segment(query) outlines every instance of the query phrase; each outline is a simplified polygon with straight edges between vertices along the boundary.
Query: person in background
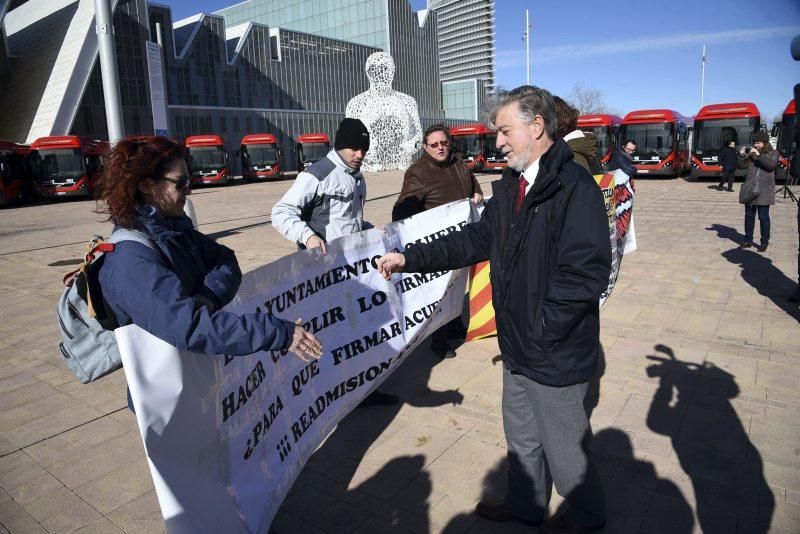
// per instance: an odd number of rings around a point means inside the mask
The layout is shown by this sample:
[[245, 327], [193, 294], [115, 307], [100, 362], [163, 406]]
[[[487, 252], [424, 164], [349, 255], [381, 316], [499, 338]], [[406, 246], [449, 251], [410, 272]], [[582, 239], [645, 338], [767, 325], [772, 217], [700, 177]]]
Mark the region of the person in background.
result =
[[316, 337], [297, 324], [263, 313], [235, 314], [221, 309], [235, 297], [241, 280], [241, 272], [233, 251], [195, 230], [184, 210], [191, 183], [185, 160], [187, 151], [183, 145], [163, 137], [145, 136], [124, 138], [113, 147], [97, 186], [98, 212], [106, 214], [115, 227], [138, 231], [149, 239], [154, 248], [135, 241], [120, 241], [112, 252], [103, 256], [98, 276], [98, 281], [103, 298], [121, 326], [134, 324], [181, 350], [206, 354], [246, 355], [262, 350], [288, 349], [304, 360], [321, 356], [321, 345]]
[[632, 179], [636, 174], [637, 170], [633, 163], [633, 156], [636, 150], [636, 142], [632, 139], [628, 139], [623, 144], [621, 148], [615, 148], [610, 165], [610, 170], [620, 169]]
[[735, 140], [729, 140], [726, 144], [726, 146], [721, 149], [719, 155], [719, 162], [722, 168], [722, 173], [718, 187], [718, 189], [722, 192], [724, 183], [727, 182], [727, 191], [732, 192], [733, 190], [733, 184], [735, 176], [735, 172], [739, 164], [740, 158], [735, 148]]
[[771, 225], [769, 210], [770, 206], [775, 204], [775, 170], [781, 154], [770, 145], [768, 133], [760, 131], [754, 134], [753, 147], [747, 152], [740, 150], [740, 155], [743, 159], [741, 164], [747, 167], [745, 183], [755, 180], [759, 181], [759, 196], [750, 203], [745, 205], [745, 240], [738, 248], [744, 249], [756, 246], [753, 243], [756, 213], [760, 223], [760, 244], [757, 248], [757, 252], [765, 252], [769, 245]]
[[594, 134], [581, 131], [577, 127], [579, 111], [561, 98], [554, 96], [558, 128], [555, 137], [564, 139], [572, 150], [574, 154], [574, 161], [583, 167], [593, 175], [602, 174], [602, 168], [596, 156], [597, 152], [597, 143]]
[[[474, 175], [463, 163], [459, 155], [452, 150], [453, 145], [449, 130], [441, 123], [427, 129], [423, 135], [423, 152], [420, 158], [406, 170], [401, 191], [392, 211], [392, 220], [397, 221], [457, 200], [468, 198], [476, 205], [483, 201], [483, 193]], [[448, 333], [453, 333], [455, 337], [463, 336], [464, 327], [459, 316], [446, 325], [441, 327], [432, 334], [432, 351], [442, 358], [456, 357], [455, 351], [448, 342]]]
[[492, 270], [492, 293], [503, 365], [503, 421], [509, 460], [508, 491], [503, 501], [482, 501], [475, 508], [478, 515], [492, 521], [518, 520], [535, 526], [543, 522], [549, 504], [552, 482], [569, 505], [565, 512], [545, 520], [539, 532], [581, 532], [602, 528], [607, 520], [604, 492], [590, 455], [591, 429], [583, 404], [589, 380], [596, 374], [600, 349], [599, 297], [607, 287], [611, 266], [607, 216], [602, 194], [591, 174], [573, 161], [573, 152], [562, 139], [556, 139], [557, 123], [554, 100], [548, 91], [532, 86], [523, 86], [501, 96], [490, 118], [497, 131], [497, 146], [507, 156], [509, 164], [500, 181], [492, 183], [493, 195], [480, 220], [430, 243], [412, 245], [402, 253], [389, 253], [378, 260], [378, 268], [388, 281], [394, 272], [432, 272], [461, 268], [487, 259], [500, 268]]

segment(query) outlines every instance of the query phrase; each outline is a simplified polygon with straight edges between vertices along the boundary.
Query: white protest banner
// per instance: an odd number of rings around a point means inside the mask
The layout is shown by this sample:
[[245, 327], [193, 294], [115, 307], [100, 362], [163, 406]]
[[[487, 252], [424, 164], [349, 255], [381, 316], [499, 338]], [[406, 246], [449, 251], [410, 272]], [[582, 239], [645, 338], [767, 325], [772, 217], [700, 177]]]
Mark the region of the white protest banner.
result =
[[387, 226], [384, 234], [378, 228], [332, 241], [325, 256], [317, 250], [296, 253], [244, 275], [237, 297], [226, 309], [239, 313], [262, 311], [293, 321], [299, 317], [322, 341], [324, 354], [318, 362], [306, 363], [287, 351], [260, 352], [246, 357], [211, 356], [182, 352], [133, 325], [116, 330], [131, 395], [163, 516], [169, 532], [266, 532], [276, 512], [308, 458], [339, 421], [395, 370], [428, 334], [461, 313], [468, 270], [440, 273], [395, 275], [390, 284], [376, 270], [375, 260], [392, 249], [402, 250], [408, 243], [432, 240], [461, 228], [479, 216], [465, 199]]

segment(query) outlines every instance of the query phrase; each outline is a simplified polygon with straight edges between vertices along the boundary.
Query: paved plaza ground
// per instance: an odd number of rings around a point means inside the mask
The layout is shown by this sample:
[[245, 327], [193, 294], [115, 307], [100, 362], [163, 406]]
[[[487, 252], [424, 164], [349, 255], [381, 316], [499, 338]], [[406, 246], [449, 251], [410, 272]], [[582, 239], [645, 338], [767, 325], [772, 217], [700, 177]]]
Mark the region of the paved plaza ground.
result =
[[[765, 254], [735, 248], [742, 238], [743, 210], [735, 194], [708, 189], [709, 182], [641, 179], [634, 209], [638, 251], [624, 258], [618, 286], [601, 315], [604, 373], [590, 400], [595, 455], [604, 481], [610, 517], [606, 532], [765, 532], [799, 532], [800, 520], [800, 313], [785, 302], [796, 278], [797, 244], [796, 205], [782, 199], [771, 209], [773, 238]], [[79, 383], [59, 359], [55, 309], [63, 274], [73, 268], [90, 235], [111, 233], [88, 201], [67, 201], [0, 210], [0, 532], [158, 532], [164, 529], [138, 429], [126, 405], [124, 373], [119, 372], [86, 386]], [[478, 499], [503, 496], [507, 467], [501, 415], [501, 365], [495, 338], [460, 345], [457, 358], [441, 361], [423, 344], [384, 386], [402, 397], [400, 406], [360, 409], [344, 420], [306, 466], [272, 526], [277, 533], [322, 532], [453, 532], [495, 533], [536, 531], [515, 522], [498, 525], [479, 519], [473, 512]], [[288, 181], [202, 189], [193, 195], [202, 230], [235, 250], [244, 272], [295, 251], [269, 224], [269, 209], [292, 182]], [[368, 174], [367, 219], [387, 223], [401, 183], [402, 173]], [[496, 176], [482, 175], [478, 179], [486, 185]]]

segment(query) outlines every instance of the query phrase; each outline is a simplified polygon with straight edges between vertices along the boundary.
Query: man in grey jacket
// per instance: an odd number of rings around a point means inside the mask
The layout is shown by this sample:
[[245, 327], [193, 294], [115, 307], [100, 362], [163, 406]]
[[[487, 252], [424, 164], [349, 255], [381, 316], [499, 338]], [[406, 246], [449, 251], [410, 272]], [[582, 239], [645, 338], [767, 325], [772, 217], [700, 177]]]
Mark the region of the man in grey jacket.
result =
[[292, 186], [272, 209], [272, 225], [279, 233], [303, 249], [320, 247], [325, 254], [327, 242], [339, 237], [359, 232], [373, 226], [363, 221], [363, 209], [366, 197], [366, 186], [364, 178], [360, 171], [361, 165], [370, 145], [369, 132], [359, 119], [346, 118], [341, 121], [335, 137], [334, 149], [324, 158], [298, 174]]
[[[299, 249], [309, 249], [320, 247], [323, 253], [327, 253], [326, 242], [373, 227], [363, 219], [363, 211], [366, 198], [366, 183], [360, 169], [370, 145], [370, 134], [360, 119], [346, 118], [341, 121], [335, 136], [334, 147], [327, 156], [299, 173], [292, 186], [272, 209], [272, 225], [281, 235], [298, 244]], [[376, 390], [364, 399], [361, 406], [396, 404], [400, 400], [397, 396]]]

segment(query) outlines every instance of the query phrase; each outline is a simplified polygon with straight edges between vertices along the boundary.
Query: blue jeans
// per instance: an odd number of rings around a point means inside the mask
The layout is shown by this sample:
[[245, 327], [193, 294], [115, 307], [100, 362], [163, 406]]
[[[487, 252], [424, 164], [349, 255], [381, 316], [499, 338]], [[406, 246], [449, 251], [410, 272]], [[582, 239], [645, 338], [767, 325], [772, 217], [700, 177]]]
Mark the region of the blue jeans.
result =
[[760, 222], [761, 245], [768, 245], [770, 237], [770, 228], [769, 205], [763, 206], [749, 205], [745, 205], [745, 242], [753, 242], [753, 238], [755, 223], [756, 212]]

